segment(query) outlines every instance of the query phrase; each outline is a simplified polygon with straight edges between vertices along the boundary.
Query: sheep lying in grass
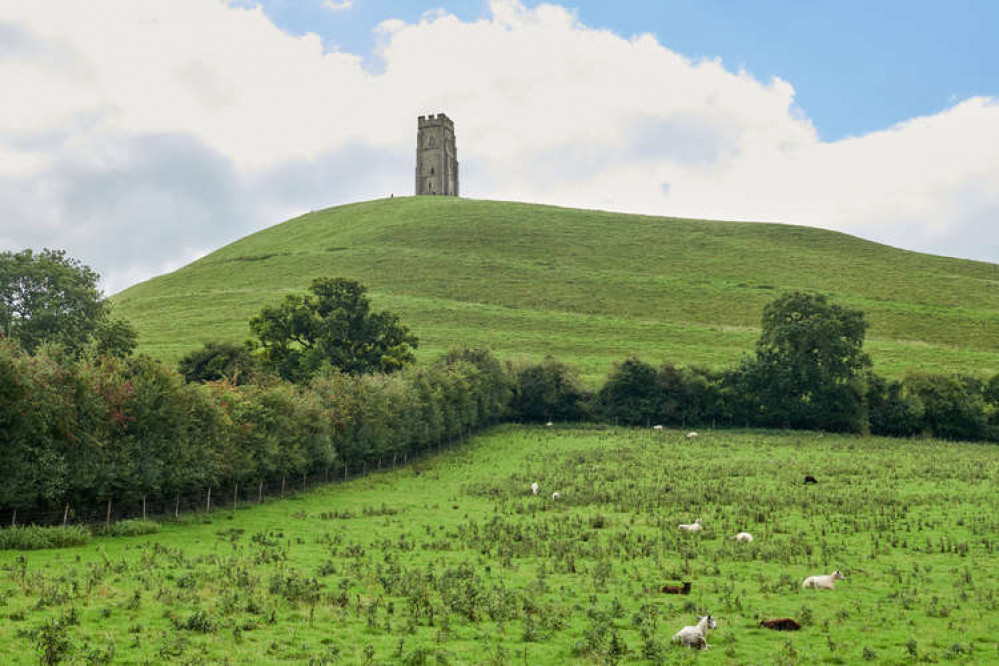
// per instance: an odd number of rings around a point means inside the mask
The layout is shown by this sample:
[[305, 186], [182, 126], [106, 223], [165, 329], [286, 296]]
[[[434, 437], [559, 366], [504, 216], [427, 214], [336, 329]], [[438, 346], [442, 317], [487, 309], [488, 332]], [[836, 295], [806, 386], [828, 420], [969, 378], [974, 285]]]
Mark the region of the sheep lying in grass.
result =
[[679, 529], [684, 531], [691, 532], [697, 532], [703, 529], [700, 518], [698, 518], [691, 524], [682, 524], [678, 525]]
[[661, 589], [661, 593], [668, 594], [681, 594], [685, 595], [690, 593], [691, 589], [691, 582], [687, 581], [680, 585], [664, 585]]
[[733, 537], [734, 540], [741, 542], [751, 542], [755, 539], [750, 533], [746, 532], [740, 532]]
[[694, 431], [687, 433], [686, 438], [689, 440], [697, 437], [700, 435], [695, 431]]
[[539, 491], [539, 485], [536, 481], [531, 484], [531, 490], [533, 495], [537, 495]]
[[663, 431], [663, 426], [661, 425], [654, 425], [653, 428], [654, 431]]
[[828, 575], [811, 576], [805, 579], [801, 587], [813, 587], [817, 589], [834, 589], [836, 579], [837, 581], [845, 578], [843, 574], [838, 570]]
[[760, 622], [758, 626], [764, 628], [780, 631], [795, 631], [800, 629], [801, 625], [791, 618], [776, 618], [772, 619], [766, 619]]
[[804, 483], [807, 485], [808, 484], [817, 484], [818, 482], [816, 478], [814, 476], [810, 475], [806, 475], [804, 479]]
[[552, 496], [552, 500], [558, 500], [561, 496], [559, 492], [553, 492]]
[[706, 640], [708, 630], [717, 628], [717, 621], [710, 615], [699, 618], [698, 624], [693, 626], [686, 626], [673, 635], [671, 640], [675, 643], [679, 642], [688, 647], [697, 647], [700, 649], [706, 649], [709, 647]]
[[550, 428], [554, 425], [552, 421], [548, 421], [545, 425]]

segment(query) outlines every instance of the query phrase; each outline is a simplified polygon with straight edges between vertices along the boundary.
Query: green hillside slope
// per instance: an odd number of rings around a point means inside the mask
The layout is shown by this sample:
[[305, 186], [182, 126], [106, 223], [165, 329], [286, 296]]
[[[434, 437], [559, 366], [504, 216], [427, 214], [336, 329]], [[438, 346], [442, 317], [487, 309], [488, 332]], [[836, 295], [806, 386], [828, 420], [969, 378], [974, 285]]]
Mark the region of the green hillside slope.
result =
[[617, 361], [633, 353], [649, 360], [726, 366], [753, 348], [762, 307], [784, 289], [812, 289], [865, 312], [871, 324], [867, 346], [880, 373], [897, 376], [909, 368], [999, 373], [999, 265], [946, 258], [899, 250], [839, 233], [796, 226], [660, 218], [502, 202], [424, 197], [371, 201], [310, 213], [239, 240], [179, 270], [132, 287], [114, 297], [121, 311], [140, 331], [140, 350], [172, 362], [209, 339], [244, 339], [248, 334], [247, 319], [265, 303], [278, 301], [286, 291], [303, 289], [317, 275], [349, 276], [369, 286], [376, 307], [396, 310], [421, 339], [420, 356], [433, 356], [453, 345], [486, 345], [504, 356], [555, 357], [578, 365], [589, 380], [596, 381]]

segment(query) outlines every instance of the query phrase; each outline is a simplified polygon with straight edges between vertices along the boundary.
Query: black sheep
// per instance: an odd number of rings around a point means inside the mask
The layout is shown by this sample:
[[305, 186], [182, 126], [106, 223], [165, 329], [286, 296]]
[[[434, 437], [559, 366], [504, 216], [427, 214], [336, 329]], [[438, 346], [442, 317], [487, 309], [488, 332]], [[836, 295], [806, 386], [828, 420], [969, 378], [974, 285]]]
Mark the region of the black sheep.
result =
[[801, 625], [791, 618], [775, 618], [761, 621], [758, 626], [764, 628], [780, 631], [795, 631], [800, 629]]
[[682, 586], [676, 585], [665, 585], [661, 588], [661, 592], [665, 594], [689, 594], [691, 590], [691, 582], [684, 582]]

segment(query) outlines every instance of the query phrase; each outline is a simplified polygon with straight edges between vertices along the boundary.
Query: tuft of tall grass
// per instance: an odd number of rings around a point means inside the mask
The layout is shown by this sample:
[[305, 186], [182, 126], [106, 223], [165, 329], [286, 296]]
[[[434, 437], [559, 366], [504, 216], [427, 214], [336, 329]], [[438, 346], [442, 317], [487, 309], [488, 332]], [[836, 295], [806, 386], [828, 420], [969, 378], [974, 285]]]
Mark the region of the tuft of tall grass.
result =
[[120, 537], [145, 535], [158, 533], [160, 530], [160, 524], [154, 521], [137, 519], [120, 520], [109, 525], [103, 525], [94, 528], [94, 535], [101, 536]]
[[85, 544], [89, 541], [91, 534], [84, 526], [56, 526], [52, 527], [36, 526], [14, 526], [0, 530], [0, 550], [36, 550], [77, 546]]

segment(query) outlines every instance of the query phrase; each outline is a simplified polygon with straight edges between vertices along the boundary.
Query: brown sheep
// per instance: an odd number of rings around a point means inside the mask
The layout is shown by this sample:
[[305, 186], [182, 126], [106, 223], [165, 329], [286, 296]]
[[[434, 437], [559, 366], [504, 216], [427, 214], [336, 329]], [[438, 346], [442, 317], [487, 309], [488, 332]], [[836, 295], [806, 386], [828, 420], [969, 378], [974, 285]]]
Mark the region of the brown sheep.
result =
[[818, 483], [817, 479], [814, 476], [810, 475], [806, 475], [804, 479], [804, 483], [807, 484], [814, 484]]
[[682, 584], [682, 586], [678, 585], [665, 585], [661, 588], [661, 592], [665, 594], [689, 594], [691, 590], [691, 582], [687, 581]]
[[800, 629], [801, 625], [791, 618], [775, 618], [761, 621], [758, 626], [764, 628], [780, 631], [795, 631]]

